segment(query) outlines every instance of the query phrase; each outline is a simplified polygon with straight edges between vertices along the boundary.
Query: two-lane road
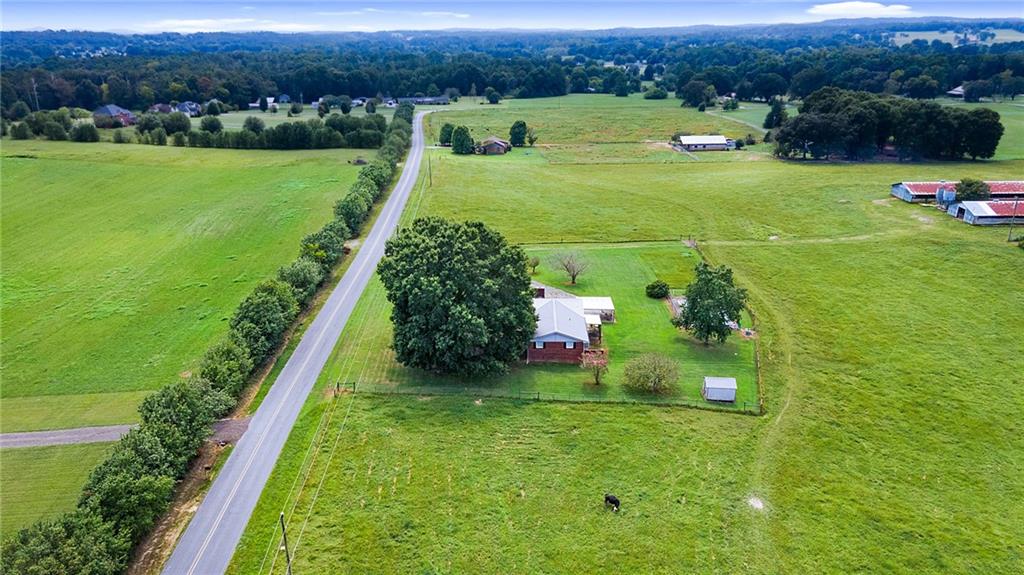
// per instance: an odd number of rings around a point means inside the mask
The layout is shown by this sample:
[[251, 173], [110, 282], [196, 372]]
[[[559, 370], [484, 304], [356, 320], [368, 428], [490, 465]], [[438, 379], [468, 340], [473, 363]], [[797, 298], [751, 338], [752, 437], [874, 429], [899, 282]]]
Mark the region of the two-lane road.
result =
[[404, 207], [416, 181], [424, 148], [422, 122], [426, 112], [417, 112], [413, 124], [412, 145], [398, 182], [350, 267], [304, 335], [251, 421], [248, 429], [231, 454], [174, 550], [163, 571], [167, 575], [215, 575], [224, 573], [283, 446], [308, 395], [317, 380], [358, 300], [383, 254], [386, 241], [396, 229]]

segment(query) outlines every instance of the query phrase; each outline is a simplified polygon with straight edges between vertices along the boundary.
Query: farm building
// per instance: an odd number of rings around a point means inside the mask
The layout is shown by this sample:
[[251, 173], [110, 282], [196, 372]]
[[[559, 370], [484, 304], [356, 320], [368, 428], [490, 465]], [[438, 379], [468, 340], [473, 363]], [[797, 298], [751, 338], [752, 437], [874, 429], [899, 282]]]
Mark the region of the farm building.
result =
[[590, 347], [590, 331], [582, 302], [575, 298], [551, 298], [549, 299], [534, 299], [533, 303], [537, 321], [536, 331], [527, 351], [527, 362], [578, 363], [583, 351]]
[[291, 99], [289, 95], [287, 94], [280, 94], [276, 99], [277, 103], [282, 104], [289, 104], [291, 103]]
[[947, 95], [952, 97], [959, 98], [964, 98], [964, 89], [963, 85], [960, 85], [946, 92]]
[[450, 104], [450, 99], [448, 96], [426, 97], [419, 96], [421, 97], [408, 97], [398, 98], [399, 103], [409, 102], [415, 105], [446, 105]]
[[722, 135], [706, 135], [702, 136], [680, 136], [678, 145], [684, 150], [689, 151], [716, 151], [731, 150], [735, 148], [735, 141]]
[[[891, 195], [910, 203], [935, 202], [947, 205], [955, 202], [955, 190], [957, 182], [941, 180], [930, 182], [900, 182], [892, 184]], [[986, 181], [990, 188], [992, 199], [997, 200], [1024, 199], [1024, 181]]]
[[154, 104], [147, 109], [147, 112], [156, 113], [160, 113], [167, 114], [172, 112], [173, 108], [168, 104], [158, 103], [159, 104]]
[[972, 225], [993, 225], [1008, 224], [1015, 219], [1019, 220], [1024, 219], [1024, 201], [967, 201], [954, 204], [948, 208], [947, 213]]
[[612, 298], [604, 296], [593, 297], [581, 296], [577, 298], [582, 302], [584, 310], [586, 314], [599, 316], [603, 322], [615, 323], [615, 310]]
[[705, 376], [701, 392], [703, 397], [708, 401], [731, 402], [735, 402], [737, 386], [735, 378], [723, 377], [715, 377]]
[[136, 122], [136, 116], [130, 111], [113, 104], [98, 107], [93, 113], [94, 121], [100, 124], [117, 120], [124, 126], [134, 125]]
[[494, 136], [491, 136], [481, 141], [477, 152], [486, 155], [498, 155], [507, 153], [512, 147], [510, 143]]
[[[275, 97], [268, 97], [266, 98], [268, 109], [275, 109], [279, 106], [275, 101]], [[260, 102], [258, 98], [256, 102], [249, 103], [248, 108], [251, 110], [260, 110]]]

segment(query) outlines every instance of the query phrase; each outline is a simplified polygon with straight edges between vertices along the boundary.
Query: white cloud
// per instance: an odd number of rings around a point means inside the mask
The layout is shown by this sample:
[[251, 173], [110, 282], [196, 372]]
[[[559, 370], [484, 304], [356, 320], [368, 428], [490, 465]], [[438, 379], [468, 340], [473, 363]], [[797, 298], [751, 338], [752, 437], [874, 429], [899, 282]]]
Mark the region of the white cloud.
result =
[[315, 15], [320, 16], [335, 16], [339, 17], [356, 16], [361, 16], [369, 14], [392, 14], [433, 18], [449, 18], [466, 19], [472, 17], [467, 13], [447, 11], [420, 11], [396, 10], [372, 8], [364, 8], [359, 10], [341, 11], [326, 11], [316, 12]]
[[426, 11], [418, 13], [422, 16], [429, 17], [450, 17], [454, 18], [465, 19], [470, 18], [470, 14], [445, 11]]
[[166, 19], [141, 24], [142, 29], [184, 33], [207, 32], [258, 31], [287, 32], [303, 32], [321, 30], [321, 25], [281, 22], [273, 20], [250, 18], [209, 18], [205, 19]]
[[815, 5], [807, 10], [808, 14], [830, 18], [890, 17], [909, 16], [913, 14], [910, 6], [902, 4], [885, 4], [877, 2], [855, 1], [841, 2]]

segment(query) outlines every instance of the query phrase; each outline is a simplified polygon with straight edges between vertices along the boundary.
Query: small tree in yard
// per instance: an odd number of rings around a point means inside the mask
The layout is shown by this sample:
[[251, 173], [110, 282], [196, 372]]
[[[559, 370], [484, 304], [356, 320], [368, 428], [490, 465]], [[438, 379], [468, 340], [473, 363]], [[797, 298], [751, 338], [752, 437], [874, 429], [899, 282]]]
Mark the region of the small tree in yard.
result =
[[532, 147], [534, 146], [538, 139], [537, 133], [533, 127], [529, 127], [527, 131], [526, 139], [529, 146]]
[[733, 280], [732, 270], [723, 266], [715, 268], [701, 262], [696, 268], [696, 280], [687, 287], [685, 306], [678, 316], [673, 319], [673, 324], [686, 329], [695, 337], [707, 345], [712, 338], [723, 343], [732, 331], [727, 322], [737, 322], [747, 298], [746, 290], [735, 286]]
[[985, 182], [977, 179], [965, 178], [956, 184], [956, 201], [965, 201], [986, 200], [990, 198], [991, 193], [990, 186]]
[[261, 112], [265, 112], [268, 110], [269, 106], [267, 98], [264, 96], [259, 98], [259, 108]]
[[392, 345], [398, 361], [407, 366], [444, 374], [476, 376], [500, 372], [522, 355], [534, 333], [536, 324], [525, 254], [518, 246], [509, 245], [502, 235], [478, 222], [455, 222], [436, 217], [416, 220], [388, 241], [377, 271], [392, 307], [393, 338]]
[[465, 155], [474, 153], [475, 145], [469, 130], [467, 126], [458, 126], [453, 132], [451, 145], [453, 154]]
[[203, 117], [200, 123], [200, 129], [207, 132], [216, 133], [220, 132], [223, 128], [223, 125], [220, 119], [214, 116], [208, 116]]
[[440, 145], [445, 146], [450, 146], [452, 143], [453, 134], [455, 127], [450, 123], [446, 123], [442, 125], [439, 134], [439, 141]]
[[521, 120], [516, 120], [510, 128], [510, 144], [515, 147], [521, 147], [525, 145], [528, 128], [525, 122]]
[[667, 283], [661, 280], [655, 280], [655, 281], [647, 285], [645, 289], [647, 297], [658, 299], [666, 298], [669, 294], [669, 287]]
[[530, 275], [535, 275], [540, 264], [540, 259], [534, 255], [527, 260], [527, 266], [530, 271]]
[[608, 363], [607, 354], [605, 350], [590, 349], [583, 352], [580, 361], [580, 367], [588, 372], [592, 375], [595, 385], [600, 385], [602, 378], [608, 371]]
[[576, 284], [577, 278], [589, 269], [589, 262], [585, 261], [577, 252], [568, 252], [559, 254], [552, 257], [553, 266], [561, 269], [566, 272], [572, 285]]
[[668, 357], [654, 353], [647, 353], [633, 359], [626, 364], [623, 374], [625, 386], [633, 390], [659, 394], [670, 393], [675, 387], [678, 380], [678, 364]]

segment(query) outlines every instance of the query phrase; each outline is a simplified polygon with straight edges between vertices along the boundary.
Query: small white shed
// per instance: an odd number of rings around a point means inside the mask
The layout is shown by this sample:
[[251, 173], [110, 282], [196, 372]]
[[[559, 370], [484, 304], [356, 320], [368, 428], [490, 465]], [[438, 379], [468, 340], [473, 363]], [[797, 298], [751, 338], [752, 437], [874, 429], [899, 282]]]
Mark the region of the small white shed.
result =
[[705, 376], [702, 391], [703, 397], [709, 401], [734, 402], [736, 398], [736, 393], [737, 387], [735, 378]]

